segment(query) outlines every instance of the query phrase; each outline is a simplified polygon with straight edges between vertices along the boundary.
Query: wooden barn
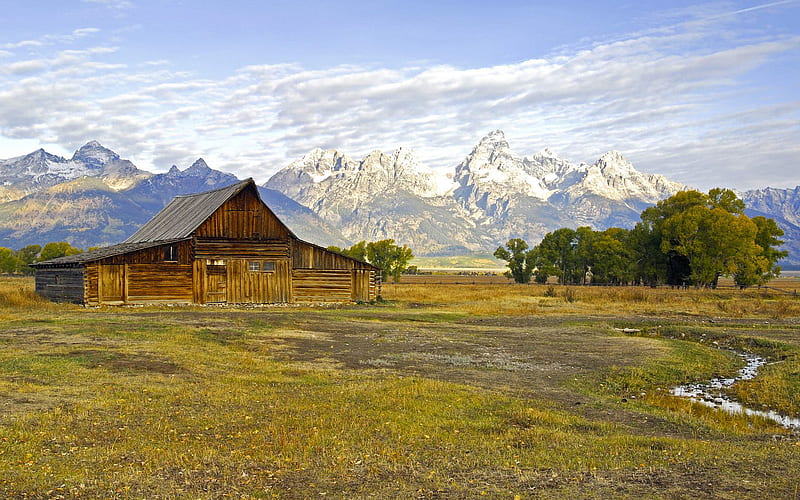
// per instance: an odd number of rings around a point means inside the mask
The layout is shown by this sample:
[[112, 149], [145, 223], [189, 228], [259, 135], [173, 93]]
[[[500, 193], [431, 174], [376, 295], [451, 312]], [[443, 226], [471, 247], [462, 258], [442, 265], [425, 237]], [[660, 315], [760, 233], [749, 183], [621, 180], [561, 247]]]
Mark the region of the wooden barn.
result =
[[375, 300], [379, 293], [381, 271], [371, 264], [336, 253], [299, 239], [282, 223], [262, 200], [252, 178], [225, 188], [198, 194], [177, 197], [151, 220], [121, 244], [34, 264], [36, 292], [54, 301], [79, 303], [84, 305], [175, 303], [206, 304], [255, 304], [334, 301], [338, 302]]

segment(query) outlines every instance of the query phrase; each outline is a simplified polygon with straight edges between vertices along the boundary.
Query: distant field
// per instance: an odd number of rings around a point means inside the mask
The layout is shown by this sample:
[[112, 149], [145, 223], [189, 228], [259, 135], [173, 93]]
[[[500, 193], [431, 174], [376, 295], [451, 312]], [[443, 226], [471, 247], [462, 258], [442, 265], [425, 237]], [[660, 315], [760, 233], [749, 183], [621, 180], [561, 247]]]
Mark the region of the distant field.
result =
[[[32, 280], [0, 278], [0, 497], [7, 498], [662, 498], [799, 498], [800, 436], [758, 417], [728, 415], [669, 395], [670, 386], [734, 374], [743, 362], [727, 348], [759, 353], [770, 361], [757, 378], [731, 391], [745, 404], [800, 416], [800, 299], [776, 290], [691, 290], [511, 285], [476, 276], [476, 284], [432, 284], [405, 277], [401, 284], [383, 286], [385, 302], [373, 305], [284, 306], [257, 308], [215, 307], [126, 307], [86, 308], [42, 302], [32, 292]], [[799, 284], [786, 278], [779, 286], [788, 289]]]
[[[400, 284], [489, 284], [498, 285], [502, 284], [515, 285], [512, 279], [506, 278], [502, 272], [470, 271], [450, 271], [437, 272], [432, 274], [414, 275], [402, 275]], [[767, 286], [788, 291], [800, 290], [800, 274], [792, 273], [772, 280]], [[736, 288], [733, 280], [722, 278], [719, 284], [721, 288]], [[751, 293], [755, 290], [763, 292], [764, 290], [759, 287], [752, 287], [745, 292]], [[556, 280], [552, 278], [548, 283], [556, 285]], [[600, 287], [603, 285], [595, 284], [594, 287]], [[528, 286], [539, 286], [534, 283]], [[390, 280], [389, 285], [393, 285]], [[659, 288], [669, 288], [663, 286]]]

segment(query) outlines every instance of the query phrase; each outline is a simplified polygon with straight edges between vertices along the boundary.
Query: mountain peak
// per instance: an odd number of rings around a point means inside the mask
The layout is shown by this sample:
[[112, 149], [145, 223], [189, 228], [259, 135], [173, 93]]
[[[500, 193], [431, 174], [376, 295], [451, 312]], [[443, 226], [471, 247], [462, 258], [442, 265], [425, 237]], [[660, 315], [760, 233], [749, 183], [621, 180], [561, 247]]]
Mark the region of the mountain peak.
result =
[[88, 142], [75, 152], [72, 159], [81, 162], [90, 168], [102, 169], [107, 164], [120, 160], [119, 155], [111, 150], [102, 146], [98, 141], [93, 140]]
[[616, 150], [611, 150], [601, 156], [595, 164], [606, 177], [613, 176], [628, 177], [639, 174], [631, 162], [624, 157], [622, 153]]
[[197, 174], [205, 172], [211, 170], [203, 158], [198, 158], [186, 171], [186, 173], [197, 173]]
[[491, 132], [482, 138], [476, 146], [475, 149], [489, 149], [508, 148], [509, 146], [503, 131], [499, 129]]

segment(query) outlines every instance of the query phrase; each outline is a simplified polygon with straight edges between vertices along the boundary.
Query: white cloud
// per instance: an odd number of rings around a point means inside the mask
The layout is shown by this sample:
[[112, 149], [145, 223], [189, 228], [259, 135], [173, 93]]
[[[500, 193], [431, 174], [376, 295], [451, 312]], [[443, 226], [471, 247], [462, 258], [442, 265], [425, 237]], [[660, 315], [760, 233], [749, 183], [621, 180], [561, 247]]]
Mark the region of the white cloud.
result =
[[[625, 38], [512, 64], [467, 69], [446, 65], [393, 68], [341, 65], [311, 70], [295, 64], [246, 66], [217, 80], [198, 79], [162, 59], [135, 64], [117, 60], [118, 48], [101, 46], [64, 50], [25, 59], [13, 58], [12, 49], [55, 44], [56, 36], [6, 45], [5, 57], [13, 59], [0, 70], [0, 135], [7, 137], [42, 138], [72, 148], [96, 138], [143, 168], [163, 171], [174, 163], [184, 168], [201, 155], [213, 166], [262, 181], [313, 147], [340, 148], [352, 156], [404, 146], [414, 147], [429, 166], [446, 168], [455, 165], [488, 130], [504, 128], [514, 150], [529, 155], [549, 145], [574, 161], [593, 161], [608, 149], [622, 150], [642, 170], [664, 174], [704, 188], [715, 180], [713, 172], [738, 172], [733, 179], [743, 184], [797, 182], [788, 178], [784, 161], [797, 157], [800, 127], [796, 103], [733, 104], [744, 90], [742, 83], [752, 70], [783, 54], [798, 52], [800, 39], [764, 35], [735, 38], [726, 32], [724, 45], [706, 12], [705, 22], [676, 24]], [[59, 38], [73, 40], [94, 35], [98, 30], [86, 27]]]

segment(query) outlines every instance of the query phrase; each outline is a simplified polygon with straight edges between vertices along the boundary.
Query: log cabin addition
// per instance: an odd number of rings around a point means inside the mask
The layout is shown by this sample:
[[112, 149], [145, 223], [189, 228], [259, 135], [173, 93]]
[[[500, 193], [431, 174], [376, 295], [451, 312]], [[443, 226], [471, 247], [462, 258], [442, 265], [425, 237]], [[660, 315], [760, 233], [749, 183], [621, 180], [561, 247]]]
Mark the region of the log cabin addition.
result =
[[90, 305], [157, 304], [255, 304], [317, 302], [367, 302], [375, 300], [380, 292], [380, 270], [369, 263], [333, 252], [297, 238], [263, 201], [253, 180], [249, 179], [224, 188], [192, 195], [179, 196], [123, 243], [75, 255], [58, 258], [34, 264], [36, 292], [53, 301]]

